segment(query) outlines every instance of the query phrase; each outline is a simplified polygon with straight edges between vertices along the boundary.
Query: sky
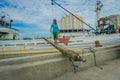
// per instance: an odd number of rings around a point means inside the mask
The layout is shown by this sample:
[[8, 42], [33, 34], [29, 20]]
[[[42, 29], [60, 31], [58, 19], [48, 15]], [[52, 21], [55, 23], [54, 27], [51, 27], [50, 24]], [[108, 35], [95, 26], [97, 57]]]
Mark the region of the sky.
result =
[[[58, 6], [54, 4], [55, 5], [51, 5], [51, 0], [0, 0], [0, 16], [2, 15], [6, 15], [6, 19], [7, 18], [13, 19], [12, 27], [17, 29], [19, 30], [19, 34], [20, 38], [29, 37], [33, 38], [37, 37], [41, 37], [52, 36], [52, 34], [50, 32], [50, 27], [52, 23], [53, 18], [56, 18], [58, 22], [64, 16], [69, 14]], [[62, 6], [67, 9], [73, 13], [74, 13], [83, 17], [83, 21], [87, 22], [90, 25], [94, 28], [95, 28], [96, 20], [96, 15], [95, 10], [96, 0], [54, 0]], [[120, 5], [120, 0], [101, 0], [101, 2], [103, 5], [102, 9], [101, 10], [101, 17], [105, 17], [111, 15], [120, 14], [120, 10], [119, 3]], [[88, 27], [84, 25], [86, 28]]]

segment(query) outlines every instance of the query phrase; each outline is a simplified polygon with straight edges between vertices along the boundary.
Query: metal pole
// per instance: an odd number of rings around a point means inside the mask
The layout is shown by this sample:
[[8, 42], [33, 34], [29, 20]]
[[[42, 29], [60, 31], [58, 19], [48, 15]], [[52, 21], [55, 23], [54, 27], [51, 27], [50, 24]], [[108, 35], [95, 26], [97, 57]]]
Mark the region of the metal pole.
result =
[[55, 43], [50, 40], [51, 39], [46, 38], [42, 38], [49, 43], [57, 49], [65, 56], [72, 60], [73, 61], [81, 61], [85, 62], [87, 60], [83, 60], [83, 59], [79, 54], [79, 53], [72, 50], [70, 50], [64, 47], [57, 44], [58, 45], [54, 44]]

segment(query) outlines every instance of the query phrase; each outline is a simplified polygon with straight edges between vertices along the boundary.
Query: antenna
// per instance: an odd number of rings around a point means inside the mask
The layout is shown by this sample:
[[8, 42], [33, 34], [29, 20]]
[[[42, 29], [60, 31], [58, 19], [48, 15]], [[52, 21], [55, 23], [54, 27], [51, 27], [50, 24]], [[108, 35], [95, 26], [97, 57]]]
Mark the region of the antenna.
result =
[[97, 27], [99, 28], [95, 28], [99, 31], [98, 32], [102, 31], [100, 30], [99, 21], [101, 8], [103, 7], [103, 3], [102, 5], [100, 0], [97, 0], [96, 3], [96, 11], [95, 9], [97, 19], [98, 25]]

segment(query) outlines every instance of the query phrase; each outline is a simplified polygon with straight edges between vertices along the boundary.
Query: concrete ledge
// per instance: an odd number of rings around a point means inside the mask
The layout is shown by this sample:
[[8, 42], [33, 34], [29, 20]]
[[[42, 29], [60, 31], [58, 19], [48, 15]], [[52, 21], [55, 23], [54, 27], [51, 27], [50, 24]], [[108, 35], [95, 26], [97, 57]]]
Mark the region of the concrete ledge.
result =
[[[97, 50], [96, 54], [95, 52], [96, 56], [96, 59], [97, 65], [101, 65], [105, 63], [104, 62], [112, 60], [120, 57], [120, 53], [118, 52], [120, 52], [120, 48], [119, 47], [117, 48], [112, 48], [112, 47], [109, 49], [101, 50]], [[91, 53], [87, 54], [86, 53], [84, 58], [88, 61], [84, 63], [83, 62], [77, 63], [75, 64], [79, 65], [79, 69], [77, 70], [82, 70], [88, 68], [92, 66], [95, 66], [93, 54]]]
[[[67, 58], [62, 57], [61, 54], [54, 54], [50, 55], [51, 54], [47, 55], [41, 56], [36, 57], [38, 56], [20, 58], [8, 59], [0, 60], [0, 80], [52, 80], [57, 77], [64, 74], [64, 73], [69, 71], [73, 71], [73, 68]], [[97, 64], [99, 64], [97, 65], [104, 64], [104, 62], [110, 60], [115, 59], [119, 57], [120, 57], [120, 52], [119, 54], [120, 50], [119, 45], [114, 45], [114, 46], [98, 48], [96, 49], [97, 53], [96, 51]], [[88, 68], [89, 67], [94, 66], [94, 59], [92, 53], [86, 53], [84, 56], [84, 58], [88, 61], [86, 62], [77, 62], [74, 64], [78, 64], [79, 67], [78, 70], [83, 70]]]
[[70, 65], [68, 61], [62, 58], [56, 58], [58, 59], [54, 59], [43, 61], [39, 61], [31, 63], [27, 63], [16, 65], [8, 65], [0, 67], [0, 78], [1, 76], [0, 80], [52, 80], [52, 79], [57, 77], [61, 75], [69, 70], [71, 66]]
[[28, 56], [20, 57], [13, 58], [3, 59], [0, 60], [0, 66], [9, 65], [16, 65], [29, 62], [42, 61], [51, 59], [63, 57], [60, 53], [55, 53], [53, 54], [41, 54]]

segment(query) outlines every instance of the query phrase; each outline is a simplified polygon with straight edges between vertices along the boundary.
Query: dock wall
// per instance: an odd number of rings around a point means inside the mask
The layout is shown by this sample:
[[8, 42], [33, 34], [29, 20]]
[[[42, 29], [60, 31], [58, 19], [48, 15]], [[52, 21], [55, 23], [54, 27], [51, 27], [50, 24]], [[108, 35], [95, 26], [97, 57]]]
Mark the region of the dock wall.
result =
[[[70, 71], [73, 71], [73, 68], [70, 63], [68, 59], [64, 57], [59, 53], [55, 53], [57, 54], [49, 54], [29, 56], [23, 57], [19, 57], [7, 59], [1, 59], [0, 62], [0, 80], [52, 80], [57, 77], [61, 75], [65, 75], [63, 74]], [[112, 45], [114, 46], [104, 47], [96, 48], [95, 51], [97, 61], [97, 65], [105, 64], [104, 63], [104, 62], [115, 59], [120, 57], [120, 45]], [[84, 54], [83, 58], [87, 60], [86, 62], [78, 62], [74, 64], [77, 64], [79, 66], [78, 70], [81, 71], [90, 67], [94, 66], [94, 58], [92, 53], [90, 52], [88, 52]], [[104, 70], [104, 67], [103, 68]]]

